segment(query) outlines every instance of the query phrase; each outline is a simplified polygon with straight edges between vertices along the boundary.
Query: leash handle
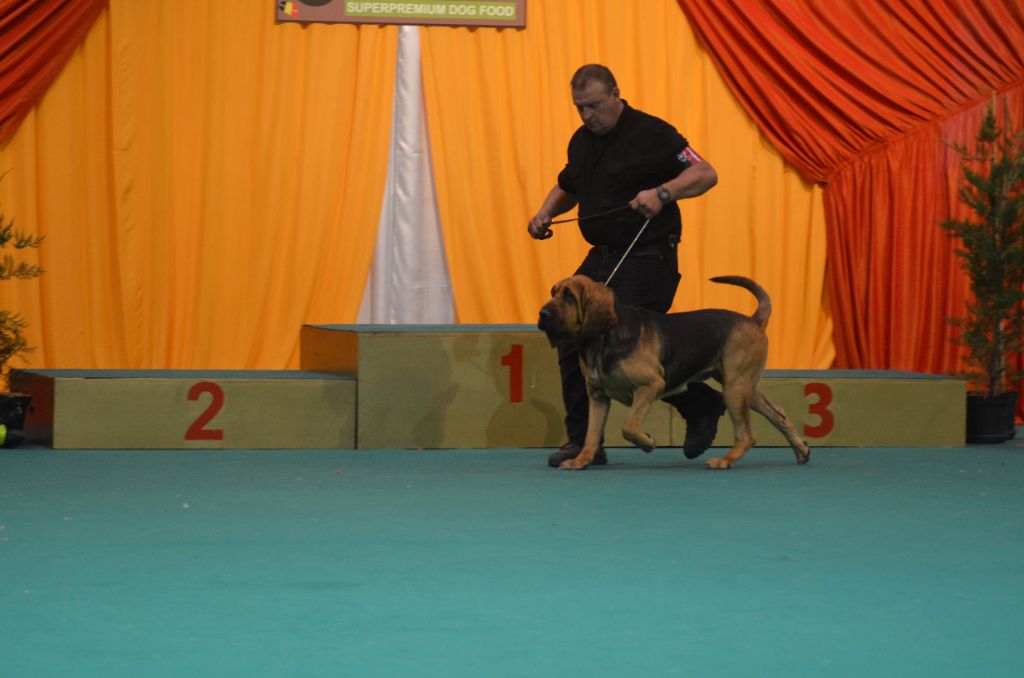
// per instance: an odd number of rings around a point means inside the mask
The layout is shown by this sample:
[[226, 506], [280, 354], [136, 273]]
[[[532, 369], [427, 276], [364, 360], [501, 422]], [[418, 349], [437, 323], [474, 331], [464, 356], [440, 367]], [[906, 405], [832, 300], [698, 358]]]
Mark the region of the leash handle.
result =
[[629, 208], [629, 204], [628, 203], [619, 207], [603, 212], [582, 217], [569, 218], [551, 221], [547, 223], [545, 232], [537, 239], [548, 239], [554, 235], [550, 228], [552, 225], [585, 220], [604, 216]]
[[610, 282], [628, 255], [635, 245], [650, 222], [652, 218], [648, 217], [614, 268], [604, 283], [607, 287]]

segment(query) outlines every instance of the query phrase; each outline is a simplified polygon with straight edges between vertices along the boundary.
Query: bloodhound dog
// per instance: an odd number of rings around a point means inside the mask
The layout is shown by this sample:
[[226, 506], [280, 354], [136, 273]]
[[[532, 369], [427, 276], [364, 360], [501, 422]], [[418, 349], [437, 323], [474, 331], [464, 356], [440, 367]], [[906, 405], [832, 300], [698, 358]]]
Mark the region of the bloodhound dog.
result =
[[751, 317], [726, 309], [704, 309], [687, 312], [663, 314], [619, 302], [610, 288], [579, 274], [554, 284], [551, 299], [541, 308], [538, 327], [546, 333], [552, 346], [569, 337], [580, 346], [580, 359], [589, 398], [589, 423], [583, 448], [576, 458], [563, 462], [561, 468], [586, 469], [601, 445], [612, 398], [630, 407], [623, 429], [623, 437], [648, 453], [656, 447], [654, 438], [640, 429], [654, 401], [683, 392], [689, 383], [713, 378], [721, 383], [726, 406], [735, 431], [735, 443], [726, 455], [706, 461], [709, 469], [730, 469], [755, 443], [750, 420], [750, 409], [764, 416], [787, 438], [800, 465], [810, 461], [810, 450], [782, 409], [769, 402], [758, 385], [766, 364], [768, 344], [765, 328], [771, 311], [771, 300], [763, 288], [748, 278], [737, 276], [714, 277], [711, 281], [744, 287], [755, 296], [759, 305]]

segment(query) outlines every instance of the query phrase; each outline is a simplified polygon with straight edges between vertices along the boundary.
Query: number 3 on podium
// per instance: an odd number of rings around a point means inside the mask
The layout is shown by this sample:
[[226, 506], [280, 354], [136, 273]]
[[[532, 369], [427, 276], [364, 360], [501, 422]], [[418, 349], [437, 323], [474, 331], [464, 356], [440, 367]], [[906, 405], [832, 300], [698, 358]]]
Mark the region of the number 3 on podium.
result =
[[815, 425], [805, 424], [803, 428], [804, 435], [811, 438], [821, 438], [829, 434], [834, 429], [835, 417], [829, 406], [834, 398], [831, 388], [825, 383], [807, 383], [804, 387], [804, 396], [817, 396], [817, 401], [809, 405], [808, 410], [809, 414], [819, 417], [819, 423]]

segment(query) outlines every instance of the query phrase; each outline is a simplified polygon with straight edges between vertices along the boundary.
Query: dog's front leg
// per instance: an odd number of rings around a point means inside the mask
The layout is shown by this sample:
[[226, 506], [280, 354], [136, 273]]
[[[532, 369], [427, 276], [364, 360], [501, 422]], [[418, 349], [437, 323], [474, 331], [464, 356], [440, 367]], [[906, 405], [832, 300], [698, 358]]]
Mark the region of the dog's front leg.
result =
[[661, 389], [650, 386], [637, 388], [634, 392], [632, 404], [623, 426], [622, 434], [625, 438], [644, 451], [649, 453], [654, 450], [656, 443], [654, 437], [640, 429], [652, 405], [657, 401]]
[[583, 448], [576, 458], [564, 461], [559, 467], [563, 469], [581, 470], [589, 466], [602, 443], [604, 430], [610, 407], [610, 400], [606, 397], [595, 397], [588, 387], [589, 412], [588, 427]]

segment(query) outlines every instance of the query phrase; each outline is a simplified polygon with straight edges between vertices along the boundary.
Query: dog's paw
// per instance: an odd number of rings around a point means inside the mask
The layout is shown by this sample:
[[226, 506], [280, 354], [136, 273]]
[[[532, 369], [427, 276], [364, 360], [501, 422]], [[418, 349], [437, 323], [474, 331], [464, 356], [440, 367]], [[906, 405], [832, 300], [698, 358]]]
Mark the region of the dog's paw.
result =
[[723, 470], [732, 468], [733, 462], [725, 457], [715, 457], [707, 460], [706, 467], [710, 469]]
[[646, 453], [651, 453], [656, 447], [656, 441], [654, 437], [648, 433], [644, 432], [636, 433], [632, 433], [624, 430], [623, 435], [627, 440]]
[[562, 470], [583, 470], [587, 468], [589, 464], [580, 462], [576, 459], [570, 459], [562, 462], [559, 468]]
[[811, 453], [811, 447], [806, 446], [801, 450], [794, 450], [796, 456], [796, 460], [798, 464], [805, 464], [810, 461]]

